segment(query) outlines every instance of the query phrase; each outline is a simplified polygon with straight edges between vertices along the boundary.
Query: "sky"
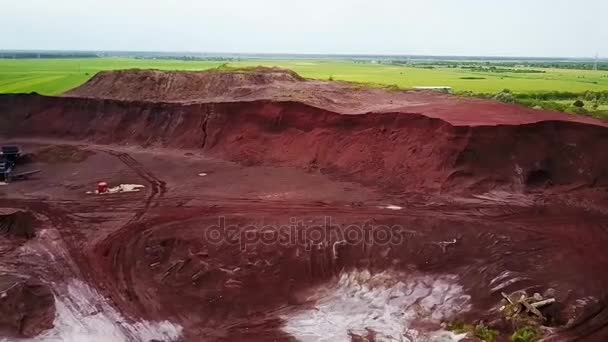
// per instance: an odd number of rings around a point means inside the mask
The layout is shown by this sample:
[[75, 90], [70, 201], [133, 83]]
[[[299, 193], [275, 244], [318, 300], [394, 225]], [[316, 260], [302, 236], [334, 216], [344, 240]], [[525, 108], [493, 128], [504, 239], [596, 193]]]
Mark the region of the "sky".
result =
[[164, 51], [248, 53], [391, 54], [473, 56], [586, 57], [608, 57], [608, 0], [319, 0], [17, 0], [0, 0], [0, 49]]

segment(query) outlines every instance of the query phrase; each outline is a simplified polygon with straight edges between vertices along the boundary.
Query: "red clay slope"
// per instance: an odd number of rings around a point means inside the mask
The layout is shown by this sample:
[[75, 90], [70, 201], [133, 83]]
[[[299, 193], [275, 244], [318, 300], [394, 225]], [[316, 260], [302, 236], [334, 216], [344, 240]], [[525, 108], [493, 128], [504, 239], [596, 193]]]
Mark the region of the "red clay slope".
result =
[[331, 174], [340, 178], [376, 185], [392, 191], [486, 191], [494, 189], [522, 190], [528, 187], [559, 185], [603, 186], [608, 184], [608, 151], [608, 123], [590, 118], [536, 110], [494, 102], [421, 92], [390, 91], [377, 89], [354, 89], [352, 84], [303, 80], [292, 72], [275, 69], [256, 69], [245, 71], [187, 73], [183, 72], [131, 71], [102, 73], [64, 97], [57, 98], [28, 95], [0, 97], [0, 109], [5, 120], [2, 129], [4, 135], [87, 140], [99, 143], [134, 143], [150, 146], [204, 149], [208, 154], [243, 163], [302, 167]]
[[568, 121], [546, 121], [516, 125], [482, 126], [455, 126], [446, 121], [413, 113], [369, 113], [357, 115], [345, 115], [301, 103], [264, 100], [245, 102], [182, 104], [72, 98], [58, 98], [29, 95], [0, 96], [0, 110], [3, 119], [0, 134], [10, 137], [46, 137], [114, 144], [135, 144], [204, 150], [207, 154], [243, 163], [302, 167], [327, 173], [339, 178], [375, 185], [390, 191], [486, 191], [494, 189], [522, 190], [528, 187], [555, 185], [576, 185], [603, 186], [608, 184], [608, 167], [607, 163], [608, 127]]

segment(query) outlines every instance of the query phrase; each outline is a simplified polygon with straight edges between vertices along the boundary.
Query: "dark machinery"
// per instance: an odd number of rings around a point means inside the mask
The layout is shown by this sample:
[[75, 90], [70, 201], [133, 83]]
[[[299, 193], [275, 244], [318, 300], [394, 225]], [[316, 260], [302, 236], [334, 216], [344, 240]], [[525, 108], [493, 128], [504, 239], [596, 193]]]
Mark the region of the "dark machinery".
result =
[[5, 182], [7, 183], [11, 181], [11, 177], [14, 166], [14, 163], [8, 159], [5, 155], [1, 154], [0, 155], [0, 180], [1, 182]]
[[19, 146], [12, 145], [8, 145], [0, 147], [0, 182], [10, 183], [12, 180], [23, 179], [40, 172], [40, 170], [36, 170], [18, 173], [14, 173], [14, 169], [18, 161], [21, 156], [21, 150]]
[[19, 146], [13, 145], [7, 145], [0, 147], [0, 156], [3, 156], [10, 161], [11, 160], [14, 164], [17, 160], [21, 155], [21, 150]]

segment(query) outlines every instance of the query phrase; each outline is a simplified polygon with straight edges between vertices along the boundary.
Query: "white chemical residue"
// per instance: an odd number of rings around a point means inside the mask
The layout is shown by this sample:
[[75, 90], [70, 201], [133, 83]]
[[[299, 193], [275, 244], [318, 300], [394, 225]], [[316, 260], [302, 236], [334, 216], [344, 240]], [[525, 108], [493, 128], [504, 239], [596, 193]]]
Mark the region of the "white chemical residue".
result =
[[[465, 334], [458, 335], [440, 328], [440, 323], [450, 319], [470, 309], [469, 296], [463, 293], [462, 287], [456, 283], [456, 276], [408, 275], [395, 274], [388, 271], [373, 275], [366, 271], [344, 273], [335, 284], [321, 286], [307, 298], [315, 303], [314, 307], [307, 310], [299, 311], [284, 316], [285, 323], [283, 330], [301, 341], [345, 341], [351, 341], [351, 334], [365, 336], [370, 331], [375, 332], [377, 341], [458, 341], [464, 338]], [[418, 330], [417, 326], [436, 327]]]
[[120, 185], [113, 187], [108, 188], [107, 192], [99, 193], [98, 190], [92, 191], [88, 191], [87, 194], [98, 194], [103, 195], [110, 194], [125, 193], [134, 192], [138, 192], [145, 187], [144, 185], [134, 184], [120, 184]]
[[36, 238], [29, 241], [19, 248], [19, 256], [27, 260], [34, 261], [38, 263], [48, 263], [48, 267], [45, 271], [50, 275], [68, 280], [64, 282], [53, 282], [49, 283], [55, 299], [55, 315], [52, 328], [33, 338], [0, 338], [1, 342], [104, 342], [161, 341], [166, 342], [179, 341], [182, 334], [183, 328], [179, 325], [166, 320], [157, 322], [142, 320], [131, 320], [126, 318], [118, 311], [95, 289], [77, 278], [75, 271], [77, 267], [64, 243], [63, 239], [56, 229], [42, 229]]
[[80, 280], [71, 280], [67, 287], [67, 294], [55, 296], [56, 314], [53, 328], [32, 339], [23, 339], [19, 341], [44, 342], [113, 342], [146, 341], [155, 340], [169, 342], [178, 340], [182, 332], [182, 327], [168, 321], [156, 322], [141, 321], [128, 324], [126, 319], [110, 305], [106, 301], [98, 292]]
[[404, 209], [400, 206], [392, 205], [387, 205], [380, 208], [382, 208], [392, 210], [400, 210]]

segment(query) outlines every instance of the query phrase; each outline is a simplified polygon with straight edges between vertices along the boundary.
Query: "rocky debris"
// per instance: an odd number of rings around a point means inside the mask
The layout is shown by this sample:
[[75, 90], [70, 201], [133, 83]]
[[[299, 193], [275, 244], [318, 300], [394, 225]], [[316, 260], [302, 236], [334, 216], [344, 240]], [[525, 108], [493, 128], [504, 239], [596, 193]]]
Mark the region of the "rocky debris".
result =
[[376, 337], [377, 333], [374, 331], [370, 329], [366, 329], [366, 333], [364, 334], [356, 334], [352, 332], [348, 332], [350, 337], [352, 342], [371, 342], [376, 341]]
[[522, 318], [527, 321], [531, 318], [535, 320], [539, 320], [541, 324], [547, 320], [540, 310], [542, 308], [556, 302], [555, 298], [545, 298], [538, 293], [534, 293], [533, 296], [529, 296], [524, 292], [518, 294], [514, 294], [510, 296], [503, 292], [501, 294], [505, 300], [504, 304], [500, 309], [505, 315], [506, 319], [514, 321]]
[[50, 288], [34, 277], [26, 278], [14, 275], [2, 275], [0, 278], [0, 328], [9, 334], [22, 337], [33, 337], [48, 329], [52, 328], [55, 315], [55, 300]]
[[10, 238], [21, 238], [30, 239], [35, 237], [35, 224], [37, 221], [35, 217], [31, 213], [22, 211], [17, 211], [17, 212], [5, 215], [0, 215], [0, 235]]

